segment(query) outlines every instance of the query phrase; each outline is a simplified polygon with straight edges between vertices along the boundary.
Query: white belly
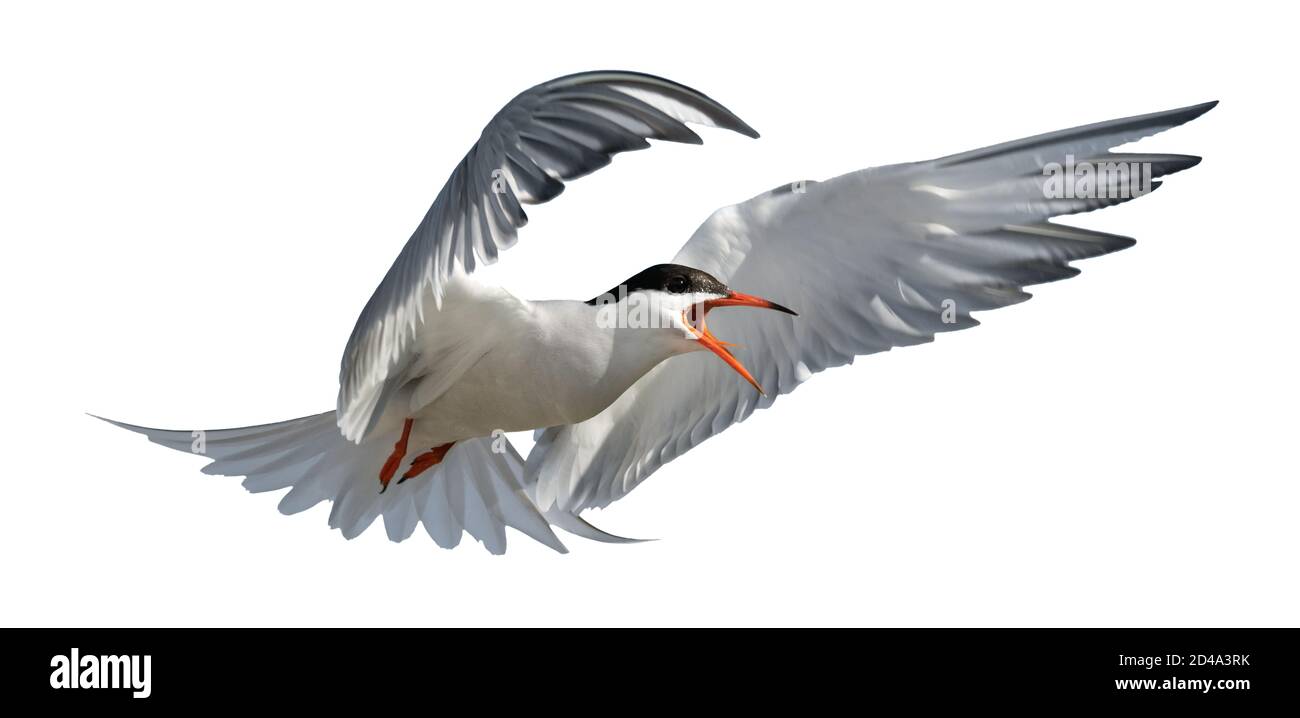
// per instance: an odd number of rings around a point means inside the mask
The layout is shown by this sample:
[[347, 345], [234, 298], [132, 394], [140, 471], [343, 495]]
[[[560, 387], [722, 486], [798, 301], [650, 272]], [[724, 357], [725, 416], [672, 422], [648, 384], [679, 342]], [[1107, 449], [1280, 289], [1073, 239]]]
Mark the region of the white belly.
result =
[[[601, 329], [594, 322], [594, 308], [575, 302], [538, 302], [529, 305], [533, 312], [506, 326], [481, 356], [455, 382], [433, 400], [414, 411], [413, 435], [422, 444], [434, 445], [503, 432], [522, 431], [581, 422], [603, 411], [640, 377], [673, 352], [654, 348], [643, 330]], [[414, 380], [404, 399], [392, 403], [404, 410], [411, 410], [409, 396], [420, 394], [419, 382], [437, 380], [431, 376]], [[385, 423], [401, 418], [385, 416]]]

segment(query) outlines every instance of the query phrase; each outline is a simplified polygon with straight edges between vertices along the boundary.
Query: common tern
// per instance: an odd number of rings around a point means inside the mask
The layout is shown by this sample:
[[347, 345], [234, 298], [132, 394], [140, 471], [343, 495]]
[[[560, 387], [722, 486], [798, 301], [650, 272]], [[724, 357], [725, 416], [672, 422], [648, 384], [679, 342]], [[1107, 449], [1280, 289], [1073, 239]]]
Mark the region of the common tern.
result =
[[[288, 515], [331, 500], [330, 526], [352, 539], [382, 516], [389, 539], [402, 542], [420, 523], [439, 546], [454, 547], [466, 531], [495, 553], [505, 552], [507, 525], [563, 553], [553, 527], [605, 542], [629, 541], [591, 526], [580, 513], [620, 499], [663, 465], [791, 391], [818, 371], [852, 362], [853, 357], [932, 340], [937, 333], [976, 326], [972, 313], [1029, 299], [1023, 287], [1077, 275], [1070, 262], [1128, 248], [1133, 239], [1049, 222], [1050, 218], [1116, 204], [1156, 189], [1158, 178], [1196, 165], [1200, 158], [1182, 155], [1114, 153], [1113, 148], [1190, 121], [1215, 106], [1211, 103], [1077, 127], [932, 160], [863, 170], [820, 182], [793, 182], [713, 213], [668, 263], [649, 267], [593, 300], [527, 301], [475, 275], [475, 267], [496, 261], [528, 220], [521, 205], [549, 202], [572, 180], [606, 166], [616, 153], [647, 148], [651, 139], [699, 144], [690, 123], [759, 136], [732, 112], [698, 91], [656, 76], [603, 70], [566, 76], [526, 90], [502, 107], [455, 170], [361, 313], [343, 354], [336, 410], [273, 424], [207, 431], [160, 430], [113, 422], [160, 444], [212, 458], [204, 473], [243, 476], [250, 492], [289, 489], [278, 506]], [[535, 429], [536, 444], [525, 462], [503, 434]]]

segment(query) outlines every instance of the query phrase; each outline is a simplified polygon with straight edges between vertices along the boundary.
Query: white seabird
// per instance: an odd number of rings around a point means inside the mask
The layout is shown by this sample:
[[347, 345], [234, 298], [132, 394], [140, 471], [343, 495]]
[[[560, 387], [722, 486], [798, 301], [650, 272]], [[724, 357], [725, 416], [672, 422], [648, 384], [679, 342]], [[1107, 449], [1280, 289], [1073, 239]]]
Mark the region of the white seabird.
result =
[[[1076, 275], [1070, 262], [1128, 248], [1133, 239], [1048, 222], [1054, 216], [1087, 211], [1135, 198], [1159, 186], [1158, 178], [1198, 164], [1197, 156], [1114, 153], [1112, 148], [1190, 121], [1215, 106], [1211, 103], [1073, 128], [933, 160], [858, 171], [822, 182], [795, 182], [712, 214], [668, 263], [649, 268], [592, 301], [527, 301], [476, 277], [473, 271], [513, 244], [526, 219], [522, 205], [548, 202], [572, 179], [602, 168], [619, 152], [647, 148], [649, 139], [699, 143], [688, 123], [723, 128], [754, 137], [758, 134], [726, 108], [699, 92], [662, 78], [631, 72], [590, 72], [559, 78], [523, 92], [498, 112], [454, 172], [364, 309], [344, 351], [336, 410], [264, 426], [204, 431], [205, 473], [243, 476], [250, 492], [289, 489], [279, 508], [289, 514], [332, 500], [331, 526], [354, 538], [381, 516], [390, 539], [404, 541], [420, 523], [440, 546], [453, 548], [467, 531], [495, 554], [506, 550], [506, 525], [563, 552], [553, 526], [596, 540], [625, 541], [589, 525], [579, 513], [621, 499], [665, 463], [786, 394], [818, 371], [849, 363], [857, 356], [928, 341], [940, 332], [976, 326], [971, 313], [1027, 300], [1023, 287]], [[195, 432], [152, 429], [112, 422], [168, 447], [191, 452]], [[537, 443], [525, 462], [501, 433], [537, 429]], [[743, 347], [744, 364], [712, 330]]]

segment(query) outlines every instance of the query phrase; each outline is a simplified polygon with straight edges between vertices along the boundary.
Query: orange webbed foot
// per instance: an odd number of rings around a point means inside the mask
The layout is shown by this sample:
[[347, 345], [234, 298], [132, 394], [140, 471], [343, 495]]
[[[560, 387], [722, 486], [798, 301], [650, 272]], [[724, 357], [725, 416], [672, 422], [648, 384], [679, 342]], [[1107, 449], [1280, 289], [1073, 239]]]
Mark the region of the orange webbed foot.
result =
[[414, 419], [409, 418], [405, 420], [401, 437], [395, 445], [393, 451], [387, 459], [381, 469], [379, 476], [381, 487], [380, 494], [385, 491], [400, 465], [407, 451], [407, 446]]
[[412, 462], [410, 467], [396, 483], [400, 484], [417, 476], [432, 467], [440, 463], [455, 442], [449, 442], [417, 456]]

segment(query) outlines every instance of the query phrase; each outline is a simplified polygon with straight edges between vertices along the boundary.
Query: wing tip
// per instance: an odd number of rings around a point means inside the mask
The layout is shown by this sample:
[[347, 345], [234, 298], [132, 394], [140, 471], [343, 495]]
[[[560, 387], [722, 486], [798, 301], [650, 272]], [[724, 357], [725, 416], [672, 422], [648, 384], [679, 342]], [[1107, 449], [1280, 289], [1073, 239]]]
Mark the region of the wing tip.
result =
[[[595, 70], [575, 73], [556, 78], [540, 85], [547, 88], [561, 87], [592, 82], [635, 82], [669, 87], [676, 91], [684, 93], [698, 104], [697, 109], [703, 112], [713, 126], [732, 131], [756, 140], [761, 136], [755, 129], [723, 105], [699, 90], [667, 78], [649, 73], [627, 70]], [[701, 144], [697, 141], [682, 140], [689, 144]]]
[[1173, 120], [1173, 126], [1178, 126], [1192, 121], [1207, 113], [1219, 104], [1219, 99], [1209, 101], [1174, 109], [1154, 114], [1158, 117], [1167, 117]]
[[[1167, 123], [1167, 127], [1176, 127], [1196, 119], [1210, 111], [1219, 104], [1218, 100], [1210, 101], [1132, 117], [1126, 120], [1142, 122], [1148, 125], [1157, 125]], [[1104, 122], [1096, 124], [1108, 124]]]
[[733, 114], [735, 125], [725, 128], [743, 135], [752, 139], [758, 139], [761, 137], [760, 133], [751, 126]]
[[88, 416], [132, 432], [141, 434], [147, 437], [149, 432], [165, 431], [158, 429], [135, 425], [101, 416], [88, 412], [83, 412]]
[[600, 529], [573, 512], [554, 507], [544, 513], [545, 518], [553, 525], [579, 537], [605, 543], [625, 544], [653, 542], [659, 539], [643, 539], [618, 536]]

